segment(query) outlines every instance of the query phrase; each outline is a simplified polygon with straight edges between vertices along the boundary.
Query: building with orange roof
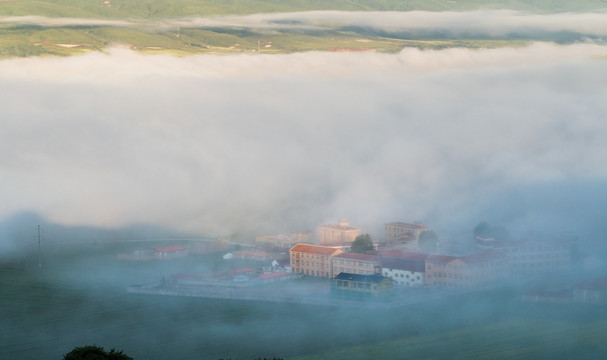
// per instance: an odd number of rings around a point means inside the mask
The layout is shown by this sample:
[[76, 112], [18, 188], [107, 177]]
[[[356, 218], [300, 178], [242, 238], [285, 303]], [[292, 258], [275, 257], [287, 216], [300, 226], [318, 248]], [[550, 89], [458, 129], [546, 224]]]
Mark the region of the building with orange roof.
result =
[[297, 244], [290, 249], [289, 253], [290, 259], [291, 271], [296, 274], [329, 278], [333, 278], [332, 261], [332, 257], [344, 252], [343, 250], [331, 247], [315, 245], [301, 244]]
[[344, 220], [340, 220], [337, 224], [329, 224], [323, 225], [318, 228], [318, 241], [319, 245], [332, 244], [349, 244], [353, 242], [360, 233], [360, 229], [355, 228], [350, 226], [348, 221]]

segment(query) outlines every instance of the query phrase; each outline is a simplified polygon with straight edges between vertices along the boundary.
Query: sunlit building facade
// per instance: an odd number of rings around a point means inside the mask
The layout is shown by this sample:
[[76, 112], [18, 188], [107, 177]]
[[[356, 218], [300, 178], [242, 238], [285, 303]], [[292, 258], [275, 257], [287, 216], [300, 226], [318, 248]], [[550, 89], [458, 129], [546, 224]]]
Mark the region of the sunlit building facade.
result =
[[360, 229], [355, 228], [350, 226], [348, 221], [342, 220], [337, 224], [331, 224], [323, 225], [318, 228], [318, 241], [319, 245], [324, 245], [347, 244], [352, 243], [360, 233]]
[[343, 250], [331, 247], [302, 244], [298, 244], [292, 247], [289, 252], [291, 269], [292, 273], [312, 276], [329, 278], [333, 278], [332, 262], [332, 258], [337, 255], [343, 253]]
[[348, 252], [344, 252], [333, 256], [332, 261], [333, 277], [334, 277], [343, 272], [347, 273], [363, 275], [370, 275], [376, 273], [380, 273], [381, 268], [380, 263], [380, 257], [375, 255]]

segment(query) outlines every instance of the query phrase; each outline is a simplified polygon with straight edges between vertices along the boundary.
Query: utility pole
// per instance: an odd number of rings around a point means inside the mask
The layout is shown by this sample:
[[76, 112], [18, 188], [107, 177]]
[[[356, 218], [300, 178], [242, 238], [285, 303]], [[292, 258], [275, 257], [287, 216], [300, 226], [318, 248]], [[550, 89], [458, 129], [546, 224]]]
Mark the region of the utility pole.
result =
[[41, 267], [41, 227], [39, 224], [37, 227], [38, 249], [38, 265], [40, 269]]

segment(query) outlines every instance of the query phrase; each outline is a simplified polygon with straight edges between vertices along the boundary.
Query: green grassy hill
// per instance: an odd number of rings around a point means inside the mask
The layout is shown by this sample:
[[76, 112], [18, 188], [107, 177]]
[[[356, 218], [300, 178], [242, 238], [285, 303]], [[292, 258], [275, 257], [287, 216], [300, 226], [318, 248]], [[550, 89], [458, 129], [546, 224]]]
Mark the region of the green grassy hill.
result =
[[432, 333], [415, 336], [409, 336], [396, 340], [361, 346], [347, 348], [293, 358], [293, 360], [305, 360], [328, 359], [339, 360], [392, 359], [444, 359], [448, 353], [450, 359], [544, 359], [592, 359], [602, 357], [607, 349], [603, 339], [604, 332], [607, 328], [607, 321], [600, 321], [585, 323], [576, 323], [552, 320], [548, 321], [516, 320], [463, 328], [459, 330]]
[[2, 0], [0, 4], [0, 16], [18, 16], [33, 15], [57, 17], [112, 18], [142, 18], [147, 19], [170, 18], [197, 15], [244, 14], [320, 10], [375, 11], [400, 11], [421, 10], [432, 11], [486, 9], [509, 9], [539, 12], [594, 11], [607, 8], [607, 0], [507, 0], [503, 1], [487, 0], [327, 0], [227, 0], [109, 0], [108, 4], [104, 5], [105, 0], [86, 1], [76, 0]]
[[[367, 51], [396, 52], [409, 45], [422, 48], [519, 46], [531, 40], [556, 40], [552, 39], [541, 39], [473, 38], [450, 38], [440, 34], [412, 37], [408, 34], [391, 34], [371, 33], [364, 29], [335, 27], [312, 31], [294, 30], [282, 30], [271, 33], [242, 29], [193, 27], [178, 29], [173, 25], [160, 30], [154, 27], [163, 22], [192, 16], [207, 17], [230, 14], [239, 15], [261, 13], [292, 12], [316, 10], [373, 11], [401, 11], [420, 10], [431, 11], [489, 9], [510, 9], [538, 13], [550, 13], [568, 11], [597, 11], [607, 8], [607, 0], [582, 0], [578, 1], [558, 0], [510, 0], [506, 1], [466, 0], [317, 0], [311, 1], [293, 0], [88, 0], [0, 0], [0, 57], [16, 57], [50, 55], [64, 56], [102, 50], [117, 44], [126, 45], [139, 51], [155, 53], [162, 52], [180, 56], [205, 53], [231, 53], [246, 52], [285, 53], [314, 50], [323, 51]], [[25, 21], [17, 17], [40, 16], [49, 18], [80, 19], [65, 25], [39, 23], [36, 19]], [[113, 24], [85, 24], [82, 19], [123, 20], [130, 22], [129, 27]]]

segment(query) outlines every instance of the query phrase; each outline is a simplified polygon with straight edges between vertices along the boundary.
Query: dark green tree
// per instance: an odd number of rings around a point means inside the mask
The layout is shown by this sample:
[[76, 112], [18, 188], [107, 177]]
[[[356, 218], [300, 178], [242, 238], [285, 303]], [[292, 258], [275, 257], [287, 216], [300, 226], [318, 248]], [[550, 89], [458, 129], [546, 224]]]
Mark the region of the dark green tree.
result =
[[357, 236], [351, 246], [351, 251], [357, 253], [365, 253], [374, 249], [373, 242], [369, 234], [362, 234], [358, 236]]
[[492, 238], [499, 241], [504, 241], [509, 239], [509, 232], [505, 227], [501, 226], [495, 226], [497, 227], [491, 226], [487, 221], [482, 221], [473, 229], [473, 236], [476, 240], [477, 237], [488, 238]]
[[427, 230], [420, 233], [418, 240], [418, 246], [421, 251], [425, 253], [434, 253], [437, 248], [438, 237], [432, 230]]
[[491, 237], [491, 227], [487, 221], [482, 221], [477, 224], [473, 231], [473, 237], [475, 238], [480, 237], [487, 238]]
[[94, 345], [86, 345], [88, 346], [78, 347], [74, 348], [73, 350], [63, 356], [63, 360], [132, 360], [134, 359], [125, 354], [121, 351], [115, 351], [115, 349], [112, 349], [108, 352], [101, 347]]

